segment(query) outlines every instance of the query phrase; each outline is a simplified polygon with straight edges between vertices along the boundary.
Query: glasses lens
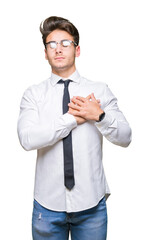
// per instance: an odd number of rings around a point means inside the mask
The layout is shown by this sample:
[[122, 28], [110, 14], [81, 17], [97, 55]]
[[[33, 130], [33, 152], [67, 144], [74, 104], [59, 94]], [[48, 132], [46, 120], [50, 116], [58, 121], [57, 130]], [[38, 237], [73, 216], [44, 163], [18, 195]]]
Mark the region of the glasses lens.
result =
[[50, 48], [55, 49], [57, 45], [57, 43], [53, 41], [52, 41], [49, 43], [50, 47]]
[[67, 47], [70, 46], [71, 42], [68, 40], [62, 40], [61, 43], [63, 47]]

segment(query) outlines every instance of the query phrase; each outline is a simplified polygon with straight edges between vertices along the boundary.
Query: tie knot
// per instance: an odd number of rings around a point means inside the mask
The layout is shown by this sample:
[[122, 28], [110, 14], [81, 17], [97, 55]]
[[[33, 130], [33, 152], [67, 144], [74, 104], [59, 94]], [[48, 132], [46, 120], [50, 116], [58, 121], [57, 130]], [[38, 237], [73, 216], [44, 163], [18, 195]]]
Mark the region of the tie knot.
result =
[[63, 81], [62, 79], [57, 82], [59, 83], [63, 83], [65, 87], [68, 87], [69, 83], [73, 80], [69, 80], [69, 79], [64, 81], [64, 79]]

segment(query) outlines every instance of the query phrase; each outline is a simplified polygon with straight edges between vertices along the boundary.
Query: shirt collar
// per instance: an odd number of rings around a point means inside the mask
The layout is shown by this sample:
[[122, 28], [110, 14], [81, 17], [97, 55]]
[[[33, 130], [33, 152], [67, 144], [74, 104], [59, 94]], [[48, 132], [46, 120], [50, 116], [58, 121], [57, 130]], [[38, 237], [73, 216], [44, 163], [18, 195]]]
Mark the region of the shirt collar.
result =
[[[50, 80], [52, 85], [55, 86], [60, 79], [65, 80], [67, 79], [63, 78], [62, 77], [57, 75], [53, 73], [51, 73], [51, 77]], [[68, 79], [72, 80], [74, 82], [79, 83], [80, 81], [80, 75], [78, 71], [76, 70], [74, 73], [67, 78]]]

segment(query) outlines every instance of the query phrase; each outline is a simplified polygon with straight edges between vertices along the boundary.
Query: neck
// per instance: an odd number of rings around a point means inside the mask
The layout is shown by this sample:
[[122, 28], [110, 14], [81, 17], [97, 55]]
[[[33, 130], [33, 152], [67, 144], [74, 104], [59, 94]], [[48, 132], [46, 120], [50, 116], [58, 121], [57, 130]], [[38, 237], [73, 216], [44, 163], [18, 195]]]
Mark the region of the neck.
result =
[[63, 78], [67, 78], [71, 75], [76, 71], [76, 67], [74, 66], [73, 68], [68, 70], [67, 68], [67, 70], [63, 69], [52, 69], [52, 73], [53, 73]]

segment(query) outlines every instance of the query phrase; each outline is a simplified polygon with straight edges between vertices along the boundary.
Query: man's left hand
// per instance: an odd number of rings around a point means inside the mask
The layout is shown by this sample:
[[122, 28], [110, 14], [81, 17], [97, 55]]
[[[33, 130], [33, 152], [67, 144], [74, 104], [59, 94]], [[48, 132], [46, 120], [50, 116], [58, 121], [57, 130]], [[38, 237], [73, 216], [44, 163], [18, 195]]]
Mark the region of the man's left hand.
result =
[[91, 120], [98, 121], [99, 119], [99, 115], [103, 113], [103, 110], [101, 108], [100, 100], [97, 100], [94, 95], [93, 93], [88, 96], [91, 96], [86, 98], [78, 96], [74, 97], [71, 99], [71, 103], [68, 104], [69, 108], [69, 109], [68, 113], [72, 114], [72, 115], [81, 117], [87, 120]]

